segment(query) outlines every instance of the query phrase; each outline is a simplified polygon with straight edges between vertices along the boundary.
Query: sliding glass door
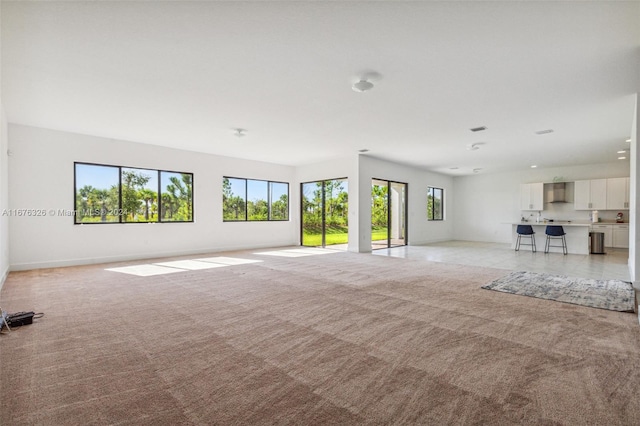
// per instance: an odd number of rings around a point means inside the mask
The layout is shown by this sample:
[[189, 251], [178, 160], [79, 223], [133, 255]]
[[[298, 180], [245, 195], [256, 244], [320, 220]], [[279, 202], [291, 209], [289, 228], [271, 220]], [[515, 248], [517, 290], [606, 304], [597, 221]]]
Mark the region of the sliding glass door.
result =
[[345, 178], [302, 183], [301, 187], [301, 219], [301, 245], [306, 246], [315, 246], [323, 247], [330, 246], [347, 249], [348, 239], [348, 182]]
[[372, 207], [371, 216], [372, 249], [378, 249], [406, 245], [406, 222], [407, 184], [398, 182], [376, 179], [372, 179], [371, 203]]

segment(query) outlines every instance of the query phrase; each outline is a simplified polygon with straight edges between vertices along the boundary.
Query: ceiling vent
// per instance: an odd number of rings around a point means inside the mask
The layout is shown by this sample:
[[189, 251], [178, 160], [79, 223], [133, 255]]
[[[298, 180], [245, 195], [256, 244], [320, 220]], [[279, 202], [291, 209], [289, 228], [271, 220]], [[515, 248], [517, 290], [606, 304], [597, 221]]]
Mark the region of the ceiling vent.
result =
[[553, 129], [546, 129], [544, 130], [540, 130], [535, 132], [535, 134], [540, 135], [551, 133], [555, 132], [554, 131]]
[[473, 132], [477, 132], [486, 130], [488, 128], [485, 126], [481, 126], [479, 127], [471, 128], [470, 130]]

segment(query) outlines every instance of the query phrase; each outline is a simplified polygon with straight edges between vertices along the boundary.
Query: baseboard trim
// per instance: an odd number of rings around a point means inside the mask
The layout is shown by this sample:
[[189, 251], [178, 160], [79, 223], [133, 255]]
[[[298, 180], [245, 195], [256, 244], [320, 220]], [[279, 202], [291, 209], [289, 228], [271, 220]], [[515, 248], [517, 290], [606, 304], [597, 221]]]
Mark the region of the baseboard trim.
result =
[[38, 262], [15, 263], [10, 265], [10, 271], [23, 271], [39, 269], [53, 268], [110, 263], [153, 259], [160, 258], [181, 256], [202, 255], [214, 253], [245, 250], [251, 250], [269, 248], [298, 246], [297, 242], [290, 244], [271, 244], [257, 245], [249, 247], [243, 246], [231, 246], [204, 248], [189, 250], [166, 252], [142, 253], [123, 255], [88, 258], [80, 258], [64, 260], [57, 260]]
[[429, 244], [446, 242], [455, 241], [459, 241], [461, 240], [456, 240], [449, 238], [444, 238], [440, 239], [434, 239], [419, 241], [409, 241], [408, 245], [411, 246], [419, 246]]

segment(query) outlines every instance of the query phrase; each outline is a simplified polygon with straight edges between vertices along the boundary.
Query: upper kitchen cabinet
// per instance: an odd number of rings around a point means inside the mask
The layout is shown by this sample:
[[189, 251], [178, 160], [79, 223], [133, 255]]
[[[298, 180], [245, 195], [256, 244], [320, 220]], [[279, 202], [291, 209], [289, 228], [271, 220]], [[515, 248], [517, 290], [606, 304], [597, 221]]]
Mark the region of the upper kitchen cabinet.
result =
[[577, 210], [607, 210], [607, 179], [596, 179], [594, 180], [589, 180], [575, 181], [574, 192], [574, 208]]
[[606, 200], [607, 209], [612, 210], [629, 209], [629, 184], [630, 180], [629, 177], [624, 178], [608, 178], [607, 181], [607, 202]]
[[543, 183], [531, 183], [527, 184], [521, 184], [521, 210], [529, 210], [542, 211], [544, 208], [543, 204], [544, 192]]

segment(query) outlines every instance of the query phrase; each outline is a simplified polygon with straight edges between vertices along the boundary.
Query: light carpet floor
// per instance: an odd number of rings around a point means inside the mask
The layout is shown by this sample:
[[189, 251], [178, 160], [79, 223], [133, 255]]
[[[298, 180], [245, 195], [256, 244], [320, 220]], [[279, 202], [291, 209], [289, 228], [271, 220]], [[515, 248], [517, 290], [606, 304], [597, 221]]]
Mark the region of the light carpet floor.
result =
[[256, 425], [267, 424], [316, 425], [386, 424], [507, 424], [623, 425], [640, 424], [640, 329], [635, 315], [481, 290], [481, 286], [506, 274], [503, 270], [349, 253], [293, 257], [270, 256], [242, 252], [223, 254], [228, 257], [263, 261], [144, 277], [106, 270], [140, 264], [135, 262], [11, 273], [0, 295], [0, 305], [8, 311], [37, 310], [47, 315], [31, 325], [0, 335], [0, 425]]

